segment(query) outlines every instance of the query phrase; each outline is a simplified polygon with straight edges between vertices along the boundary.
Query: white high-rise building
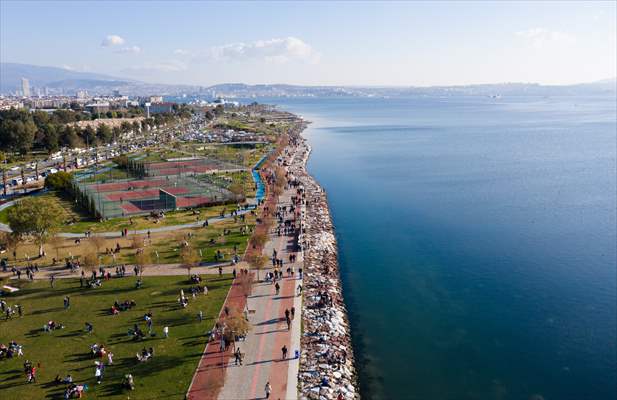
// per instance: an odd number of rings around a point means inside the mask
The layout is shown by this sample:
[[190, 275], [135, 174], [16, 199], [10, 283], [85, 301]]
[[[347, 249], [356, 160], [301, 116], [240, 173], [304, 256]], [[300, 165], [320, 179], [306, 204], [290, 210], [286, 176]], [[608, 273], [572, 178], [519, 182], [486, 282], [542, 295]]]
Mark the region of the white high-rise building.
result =
[[29, 80], [25, 78], [22, 78], [21, 81], [22, 88], [22, 92], [23, 96], [28, 97], [30, 96], [30, 89]]

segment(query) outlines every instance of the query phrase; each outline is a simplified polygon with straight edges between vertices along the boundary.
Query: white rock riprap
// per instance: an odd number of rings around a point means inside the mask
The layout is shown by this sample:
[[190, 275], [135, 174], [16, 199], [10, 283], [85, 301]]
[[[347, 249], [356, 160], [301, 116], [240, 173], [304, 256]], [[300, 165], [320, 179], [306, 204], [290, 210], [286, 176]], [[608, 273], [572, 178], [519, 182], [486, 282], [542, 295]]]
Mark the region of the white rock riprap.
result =
[[291, 178], [297, 181], [303, 196], [302, 209], [302, 232], [298, 240], [304, 252], [303, 301], [302, 310], [303, 332], [301, 340], [301, 354], [298, 381], [299, 399], [360, 399], [352, 349], [349, 325], [343, 298], [337, 258], [337, 246], [325, 192], [306, 171], [305, 166], [311, 149], [303, 138], [295, 136], [293, 146], [294, 154], [291, 158], [288, 171]]

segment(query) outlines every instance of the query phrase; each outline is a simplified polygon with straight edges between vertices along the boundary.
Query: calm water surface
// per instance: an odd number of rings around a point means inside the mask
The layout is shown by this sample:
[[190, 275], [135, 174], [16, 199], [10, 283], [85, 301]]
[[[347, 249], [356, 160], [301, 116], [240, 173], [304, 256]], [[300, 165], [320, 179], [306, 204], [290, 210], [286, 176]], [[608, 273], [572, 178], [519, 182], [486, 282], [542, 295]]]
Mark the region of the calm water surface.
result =
[[369, 399], [577, 399], [617, 399], [616, 220], [616, 102], [614, 98], [529, 98], [493, 99], [478, 97], [386, 99], [350, 99], [270, 100], [315, 122], [306, 133], [314, 150], [308, 168], [327, 190], [339, 241], [341, 270], [363, 393]]

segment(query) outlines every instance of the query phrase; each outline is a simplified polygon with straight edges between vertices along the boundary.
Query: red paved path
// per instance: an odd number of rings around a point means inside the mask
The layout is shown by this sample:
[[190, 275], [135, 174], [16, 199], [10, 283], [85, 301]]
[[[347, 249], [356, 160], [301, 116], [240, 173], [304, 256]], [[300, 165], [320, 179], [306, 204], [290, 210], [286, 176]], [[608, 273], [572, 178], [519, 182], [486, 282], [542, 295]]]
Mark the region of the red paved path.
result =
[[[220, 343], [218, 339], [207, 344], [192, 381], [187, 395], [187, 399], [192, 400], [213, 400], [217, 398], [219, 391], [224, 384], [225, 370], [228, 364], [229, 359], [233, 353], [233, 346], [230, 346], [228, 350], [223, 352], [219, 351]], [[242, 311], [246, 303], [246, 299], [243, 293], [238, 278], [233, 282], [224, 304], [219, 314], [219, 321], [224, 318], [224, 310], [225, 306]]]

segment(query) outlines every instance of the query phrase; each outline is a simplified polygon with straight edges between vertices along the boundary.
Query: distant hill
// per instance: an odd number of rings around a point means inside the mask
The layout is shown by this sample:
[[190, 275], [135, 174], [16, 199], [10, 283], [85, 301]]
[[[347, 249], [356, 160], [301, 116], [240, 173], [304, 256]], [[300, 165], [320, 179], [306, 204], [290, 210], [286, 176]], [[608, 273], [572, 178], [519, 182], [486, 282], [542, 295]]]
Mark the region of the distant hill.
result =
[[85, 72], [79, 72], [61, 68], [14, 63], [0, 63], [0, 93], [14, 93], [21, 88], [21, 77], [29, 79], [31, 87], [47, 87], [56, 93], [74, 94], [77, 90], [86, 90], [92, 94], [111, 94], [113, 90], [118, 90], [123, 94], [140, 95], [216, 94], [216, 96], [249, 98], [270, 97], [387, 97], [422, 95], [435, 95], [444, 96], [461, 94], [466, 95], [507, 96], [530, 95], [549, 96], [553, 95], [612, 94], [617, 92], [617, 80], [613, 78], [595, 82], [561, 86], [527, 83], [479, 84], [475, 85], [418, 87], [411, 86], [389, 87], [343, 86], [311, 86], [280, 84], [261, 84], [251, 85], [240, 83], [227, 83], [215, 85], [205, 88], [201, 86], [153, 84], [125, 78], [119, 78], [104, 74]]
[[21, 88], [21, 78], [25, 78], [29, 79], [31, 87], [58, 87], [58, 82], [67, 81], [97, 81], [112, 81], [135, 82], [131, 80], [109, 76], [104, 74], [85, 72], [79, 72], [61, 68], [14, 63], [0, 63], [0, 92], [4, 93], [13, 92]]
[[617, 94], [617, 80], [613, 78], [600, 81], [571, 85], [543, 85], [532, 83], [479, 84], [473, 85], [417, 87], [412, 86], [402, 87], [325, 86], [305, 86], [278, 84], [260, 85], [250, 85], [238, 83], [230, 83], [211, 86], [204, 90], [213, 92], [222, 97], [316, 97], [340, 97], [345, 96], [368, 97], [389, 97], [423, 95], [436, 95], [440, 96], [459, 95], [504, 96], [521, 96], [530, 95], [537, 96], [570, 95]]
[[15, 63], [0, 63], [0, 93], [9, 94], [21, 89], [21, 78], [28, 78], [31, 88], [40, 88], [47, 87], [57, 94], [61, 89], [64, 94], [74, 94], [79, 90], [86, 90], [92, 94], [111, 94], [113, 90], [118, 90], [122, 93], [134, 95], [149, 95], [153, 94], [168, 95], [197, 91], [199, 86], [181, 85], [152, 84], [126, 78], [121, 78], [99, 73], [73, 71], [63, 68]]

